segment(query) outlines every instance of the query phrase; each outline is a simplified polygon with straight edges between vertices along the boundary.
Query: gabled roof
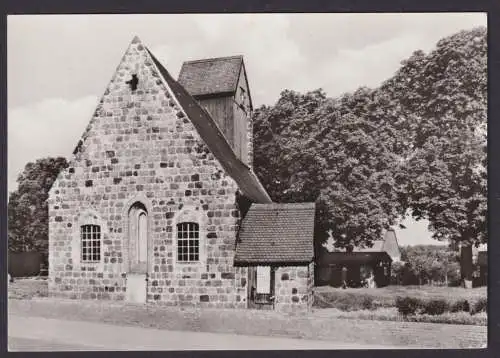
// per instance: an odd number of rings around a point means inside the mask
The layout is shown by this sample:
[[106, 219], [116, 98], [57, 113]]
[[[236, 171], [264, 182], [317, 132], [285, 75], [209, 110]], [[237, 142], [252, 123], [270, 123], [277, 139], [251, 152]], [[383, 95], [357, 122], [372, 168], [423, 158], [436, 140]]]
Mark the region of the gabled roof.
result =
[[[393, 261], [401, 261], [401, 253], [397, 239], [395, 231], [392, 229], [388, 229], [384, 234], [383, 239], [376, 240], [372, 241], [372, 247], [358, 245], [353, 247], [351, 253], [361, 253], [369, 255], [376, 255], [372, 257], [379, 257], [375, 254], [383, 253], [387, 254]], [[334, 248], [334, 252], [341, 254], [348, 254], [347, 249], [345, 248]]]
[[377, 240], [373, 241], [373, 246], [371, 247], [356, 246], [353, 248], [353, 252], [365, 252], [363, 253], [372, 252], [383, 252], [384, 250], [384, 246], [385, 240]]
[[370, 253], [377, 252], [386, 252], [390, 256], [393, 261], [400, 261], [401, 257], [401, 253], [397, 239], [395, 231], [392, 229], [390, 229], [385, 232], [383, 239], [374, 241], [372, 247], [354, 247], [353, 251], [356, 252]]
[[179, 104], [182, 108], [211, 152], [221, 164], [229, 176], [233, 178], [244, 195], [254, 202], [259, 203], [272, 203], [271, 199], [254, 172], [238, 158], [220, 129], [210, 115], [188, 92], [184, 87], [174, 80], [167, 70], [164, 67], [148, 49], [148, 52], [159, 71], [161, 76], [172, 91]]
[[238, 237], [234, 265], [253, 265], [278, 263], [285, 264], [306, 264], [312, 262], [314, 255], [314, 229], [315, 203], [276, 204], [253, 204], [242, 221]]
[[349, 253], [345, 252], [329, 252], [325, 249], [321, 251], [320, 256], [317, 261], [318, 266], [326, 267], [333, 265], [363, 264], [372, 264], [376, 263], [380, 261], [384, 261], [388, 262], [392, 260], [389, 255], [385, 252], [353, 252]]
[[237, 88], [238, 81], [243, 64], [243, 56], [232, 56], [230, 57], [222, 57], [183, 62], [178, 81], [193, 97], [221, 94], [234, 94]]

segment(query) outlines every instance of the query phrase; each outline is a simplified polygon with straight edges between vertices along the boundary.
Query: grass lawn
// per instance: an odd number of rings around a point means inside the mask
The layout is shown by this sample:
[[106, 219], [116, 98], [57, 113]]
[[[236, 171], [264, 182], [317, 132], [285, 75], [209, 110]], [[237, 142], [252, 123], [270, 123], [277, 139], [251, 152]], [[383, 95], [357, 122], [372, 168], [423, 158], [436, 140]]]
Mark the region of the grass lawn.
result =
[[36, 278], [15, 278], [13, 283], [9, 283], [8, 290], [8, 299], [30, 299], [36, 297], [48, 297], [48, 283], [46, 277], [38, 277]]
[[[344, 289], [324, 286], [315, 288], [314, 306], [319, 314], [337, 318], [345, 318], [390, 321], [427, 322], [454, 324], [477, 325], [487, 326], [487, 313], [483, 311], [479, 313], [480, 307], [484, 307], [483, 302], [476, 303], [487, 298], [487, 287], [468, 289], [453, 287], [419, 286], [390, 286], [376, 289], [362, 288], [356, 289], [352, 288]], [[425, 314], [421, 312], [403, 317], [398, 311], [395, 300], [398, 296], [416, 298], [425, 302], [430, 300], [441, 299], [445, 301], [448, 307], [444, 313], [436, 315]], [[454, 313], [451, 309], [456, 301], [465, 299], [469, 302], [470, 312], [458, 311]]]
[[449, 324], [478, 325], [481, 326], [487, 326], [488, 318], [486, 312], [482, 312], [472, 315], [467, 312], [457, 312], [453, 313], [447, 312], [440, 315], [436, 315], [422, 314], [410, 316], [404, 318], [395, 307], [384, 307], [371, 310], [364, 310], [346, 311], [335, 308], [315, 309], [312, 314], [317, 317], [323, 317], [349, 319], [373, 320], [384, 321], [409, 322], [423, 322]]
[[374, 299], [376, 306], [383, 307], [395, 307], [395, 300], [397, 296], [408, 296], [420, 299], [444, 299], [448, 301], [456, 301], [460, 299], [466, 299], [471, 303], [475, 302], [481, 298], [487, 298], [487, 287], [480, 287], [472, 289], [467, 289], [459, 287], [423, 286], [389, 286], [375, 289], [367, 288], [350, 288], [344, 289], [327, 286], [321, 286], [314, 289], [317, 298], [316, 303], [323, 304], [331, 303], [330, 307], [334, 307], [334, 303], [338, 297], [368, 296]]
[[335, 288], [328, 286], [315, 287], [315, 292], [320, 293], [325, 293], [339, 291], [347, 293], [352, 293], [372, 295], [378, 298], [388, 300], [394, 299], [397, 296], [410, 296], [423, 299], [430, 298], [461, 299], [476, 300], [480, 298], [487, 297], [487, 287], [481, 287], [470, 289], [465, 289], [461, 287], [449, 287], [424, 285], [426, 286], [388, 286], [376, 289], [368, 288], [346, 288], [348, 289]]
[[[480, 298], [487, 296], [486, 287], [471, 289], [423, 286], [419, 287], [389, 286], [384, 288], [376, 289], [338, 289], [330, 287], [315, 287], [315, 307], [310, 316], [320, 320], [342, 319], [360, 321], [394, 321], [399, 323], [422, 322], [487, 326], [487, 313], [483, 312], [472, 315], [466, 312], [448, 313], [439, 316], [421, 315], [411, 316], [404, 318], [399, 314], [394, 306], [395, 296], [402, 296], [411, 295], [418, 298], [443, 298], [453, 300], [464, 298], [468, 299], [471, 303]], [[46, 278], [26, 278], [16, 280], [9, 284], [9, 300], [27, 300], [48, 297], [48, 287]], [[254, 312], [245, 319], [267, 322], [276, 313], [272, 312], [249, 311]], [[373, 297], [374, 309], [365, 309], [356, 306], [356, 301], [359, 305], [361, 295]], [[120, 322], [122, 318], [107, 317]], [[126, 322], [135, 324], [143, 320], [138, 319], [134, 322]], [[283, 315], [276, 315], [281, 319], [283, 319]], [[174, 312], [179, 310], [173, 307]], [[288, 325], [284, 320], [283, 325]], [[133, 306], [127, 305], [128, 309]], [[234, 309], [229, 311], [234, 313]], [[256, 333], [260, 329], [255, 329]]]

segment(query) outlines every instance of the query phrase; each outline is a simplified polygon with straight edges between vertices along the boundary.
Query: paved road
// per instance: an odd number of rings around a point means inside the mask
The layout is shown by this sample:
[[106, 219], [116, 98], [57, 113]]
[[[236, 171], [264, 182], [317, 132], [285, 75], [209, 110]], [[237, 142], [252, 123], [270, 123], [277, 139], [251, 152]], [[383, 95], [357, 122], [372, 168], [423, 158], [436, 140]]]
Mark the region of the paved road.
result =
[[52, 341], [37, 339], [25, 338], [9, 337], [8, 341], [9, 351], [31, 351], [29, 352], [38, 351], [88, 351], [103, 350], [99, 347], [95, 347], [87, 345], [69, 344], [61, 343]]
[[346, 344], [333, 342], [271, 337], [263, 337], [197, 332], [175, 331], [119, 326], [106, 324], [33, 317], [25, 317], [9, 315], [8, 328], [8, 343], [10, 351], [63, 351], [86, 350], [251, 350], [336, 349], [391, 349], [397, 347], [377, 346], [365, 346], [354, 344]]

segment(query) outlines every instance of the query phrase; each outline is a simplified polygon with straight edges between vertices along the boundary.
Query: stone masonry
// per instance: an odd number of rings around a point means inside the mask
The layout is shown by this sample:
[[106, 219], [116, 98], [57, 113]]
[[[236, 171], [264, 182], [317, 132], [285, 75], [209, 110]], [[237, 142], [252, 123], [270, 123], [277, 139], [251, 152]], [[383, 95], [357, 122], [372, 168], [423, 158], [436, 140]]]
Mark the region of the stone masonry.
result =
[[[173, 305], [181, 305], [217, 307], [246, 307], [247, 289], [246, 284], [247, 268], [233, 266], [235, 240], [240, 216], [236, 201], [237, 186], [210, 152], [159, 73], [144, 46], [136, 38], [129, 46], [119, 65], [70, 161], [70, 166], [59, 175], [50, 192], [49, 199], [49, 289], [52, 296], [88, 299], [124, 299], [128, 268], [128, 211], [133, 204], [139, 202], [146, 208], [149, 239], [147, 301]], [[194, 264], [176, 262], [176, 224], [185, 219], [194, 220], [200, 224], [200, 261]], [[101, 258], [99, 263], [81, 263], [80, 225], [98, 224], [101, 229]], [[279, 289], [291, 291], [290, 299], [303, 301], [304, 291], [294, 293], [289, 281], [280, 281]], [[282, 272], [301, 280], [307, 280], [301, 268]], [[138, 76], [137, 88], [131, 91], [130, 81], [134, 73]]]
[[275, 306], [278, 311], [287, 312], [307, 311], [312, 308], [313, 300], [314, 272], [314, 263], [312, 262], [306, 266], [286, 266], [278, 267], [275, 272], [275, 279], [276, 283], [275, 292]]

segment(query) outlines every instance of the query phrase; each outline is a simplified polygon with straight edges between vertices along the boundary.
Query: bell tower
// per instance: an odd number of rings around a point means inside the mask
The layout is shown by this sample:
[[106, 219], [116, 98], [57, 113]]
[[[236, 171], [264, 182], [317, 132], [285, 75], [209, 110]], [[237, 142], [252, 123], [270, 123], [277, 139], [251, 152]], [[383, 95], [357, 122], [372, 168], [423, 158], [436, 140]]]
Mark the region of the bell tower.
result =
[[219, 127], [236, 154], [241, 161], [251, 167], [253, 166], [253, 131], [252, 114], [253, 108], [243, 56], [233, 56], [184, 62], [180, 72], [178, 82], [208, 111]]

